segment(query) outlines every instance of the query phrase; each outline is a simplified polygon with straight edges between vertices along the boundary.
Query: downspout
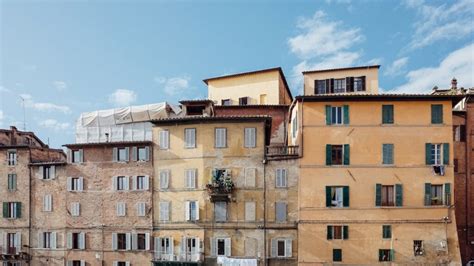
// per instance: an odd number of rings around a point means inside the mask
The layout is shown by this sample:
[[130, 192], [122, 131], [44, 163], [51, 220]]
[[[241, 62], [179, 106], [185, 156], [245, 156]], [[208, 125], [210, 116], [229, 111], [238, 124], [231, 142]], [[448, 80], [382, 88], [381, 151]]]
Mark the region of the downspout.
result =
[[465, 134], [466, 140], [465, 149], [466, 159], [465, 168], [466, 166], [465, 173], [466, 177], [465, 196], [465, 202], [466, 200], [465, 209], [465, 226], [466, 230], [465, 235], [465, 256], [467, 256], [470, 251], [469, 245], [470, 245], [469, 241], [470, 223], [469, 214], [470, 206], [469, 208], [470, 203], [469, 198], [470, 198], [469, 193], [469, 189], [471, 177], [470, 167], [471, 155], [471, 134], [469, 134], [471, 125], [469, 122], [469, 104], [470, 96], [468, 95], [466, 99], [465, 106], [466, 112], [465, 125]]
[[267, 159], [265, 153], [264, 155], [263, 164], [263, 168], [264, 184], [263, 182], [264, 189], [263, 193], [264, 205], [264, 223], [263, 227], [264, 239], [264, 265], [266, 266], [268, 265], [267, 256], [267, 211], [266, 204], [267, 206], [266, 191], [266, 167]]
[[[29, 178], [28, 182], [29, 192], [29, 207], [28, 220], [29, 218], [28, 225], [28, 254], [30, 259], [32, 256], [32, 254], [29, 254], [31, 250], [32, 237], [31, 236], [31, 221], [32, 217], [31, 213], [32, 207], [31, 208], [32, 202], [32, 198], [31, 183], [32, 175], [31, 166], [29, 166]], [[32, 160], [32, 156], [31, 149], [30, 147], [28, 148], [29, 154], [29, 161], [31, 164]], [[30, 265], [30, 260], [27, 261], [28, 265]], [[20, 247], [20, 251], [21, 249], [23, 247]]]

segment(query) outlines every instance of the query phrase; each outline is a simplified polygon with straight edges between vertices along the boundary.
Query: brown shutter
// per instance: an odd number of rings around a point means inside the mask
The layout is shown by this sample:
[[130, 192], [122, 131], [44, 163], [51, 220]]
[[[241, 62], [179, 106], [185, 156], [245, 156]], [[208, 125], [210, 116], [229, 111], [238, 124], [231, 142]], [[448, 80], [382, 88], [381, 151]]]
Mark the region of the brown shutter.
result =
[[330, 79], [330, 93], [334, 93], [334, 79]]
[[317, 86], [318, 80], [314, 80], [314, 94], [318, 94], [318, 90]]
[[349, 92], [353, 92], [354, 90], [353, 83], [353, 79], [355, 78], [351, 77], [346, 77], [346, 91]]
[[330, 79], [326, 79], [326, 93], [330, 93], [331, 89], [330, 91], [330, 82], [331, 84]]
[[366, 91], [366, 77], [364, 76], [361, 77], [362, 81], [362, 87], [363, 91]]

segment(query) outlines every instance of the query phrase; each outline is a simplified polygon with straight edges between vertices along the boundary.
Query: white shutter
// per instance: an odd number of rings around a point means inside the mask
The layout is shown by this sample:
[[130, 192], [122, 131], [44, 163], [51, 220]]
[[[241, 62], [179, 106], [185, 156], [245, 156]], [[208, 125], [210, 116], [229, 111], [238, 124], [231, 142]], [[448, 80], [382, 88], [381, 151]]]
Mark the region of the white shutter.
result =
[[191, 202], [187, 201], [185, 203], [185, 220], [188, 221], [190, 220], [190, 203]]
[[38, 178], [39, 177], [41, 179], [45, 179], [44, 174], [44, 168], [43, 166], [39, 166]]
[[125, 161], [129, 161], [129, 147], [126, 147], [125, 150]]
[[150, 153], [150, 148], [151, 147], [147, 146], [145, 148], [146, 153], [145, 154], [145, 161], [149, 161]]
[[271, 239], [271, 257], [277, 257], [277, 239]]
[[138, 203], [137, 204], [137, 216], [145, 216], [146, 210], [146, 203], [144, 202], [140, 202]]
[[112, 190], [115, 191], [117, 190], [117, 176], [113, 176], [112, 179]]
[[134, 146], [133, 148], [132, 146], [131, 159], [133, 161], [137, 161], [138, 159], [138, 153], [137, 155], [138, 150], [136, 146]]
[[79, 177], [79, 183], [78, 187], [79, 187], [78, 191], [83, 191], [84, 187], [84, 182], [82, 181], [84, 181], [83, 177]]
[[247, 148], [252, 148], [256, 146], [255, 143], [256, 143], [255, 138], [255, 136], [256, 128], [245, 128], [244, 133], [244, 146]]
[[170, 202], [168, 202], [162, 201], [164, 202], [160, 202], [160, 220], [163, 221], [169, 221], [169, 208]]
[[67, 180], [67, 189], [68, 191], [72, 191], [72, 177], [68, 177]]
[[149, 233], [145, 233], [145, 250], [148, 250], [146, 251], [150, 250], [150, 235]]
[[80, 260], [80, 266], [86, 266], [85, 261], [86, 260]]
[[118, 262], [116, 261], [114, 261], [113, 264], [113, 266], [118, 266]]
[[133, 233], [131, 234], [132, 244], [131, 249], [133, 250], [137, 250], [138, 243], [138, 239], [137, 234]]
[[[38, 244], [38, 248], [42, 248], [44, 247], [43, 238], [43, 234], [42, 232], [38, 232], [38, 236], [37, 238]], [[6, 241], [5, 242], [6, 244]]]
[[50, 168], [50, 177], [51, 179], [55, 179], [56, 177], [56, 167], [53, 165], [51, 165]]
[[169, 131], [167, 130], [162, 130], [164, 131], [160, 131], [160, 139], [159, 141], [161, 150], [162, 149], [169, 149]]
[[65, 265], [69, 266], [73, 266], [73, 261], [67, 261], [67, 264]]
[[155, 259], [159, 259], [161, 255], [161, 238], [159, 237], [154, 237], [154, 247]]
[[200, 211], [199, 206], [199, 201], [196, 201], [195, 205], [196, 203], [196, 220], [199, 220], [199, 209]]
[[117, 241], [118, 241], [117, 237], [117, 233], [112, 233], [112, 250], [117, 250]]
[[282, 171], [282, 187], [286, 187], [288, 186], [287, 181], [287, 169], [281, 169]]
[[281, 169], [276, 169], [275, 182], [275, 186], [277, 187], [281, 187]]
[[217, 239], [213, 237], [210, 238], [210, 242], [211, 256], [213, 257], [217, 256]]
[[137, 176], [131, 176], [132, 181], [132, 185], [131, 190], [137, 190]]
[[79, 249], [83, 250], [85, 249], [86, 241], [85, 234], [86, 233], [83, 232], [79, 233]]
[[256, 217], [256, 203], [254, 202], [245, 202], [245, 220], [248, 221], [255, 221]]
[[118, 148], [114, 147], [112, 151], [113, 155], [112, 153], [112, 160], [113, 162], [117, 162], [118, 160]]
[[256, 168], [246, 168], [245, 171], [245, 186], [248, 187], [255, 187], [256, 185]]
[[150, 187], [149, 182], [150, 184], [150, 179], [148, 175], [145, 175], [144, 178], [144, 190], [149, 190], [149, 185]]
[[17, 254], [21, 252], [22, 247], [21, 240], [21, 232], [16, 232], [15, 235], [15, 244], [16, 252]]
[[126, 249], [129, 250], [131, 249], [131, 233], [127, 233], [126, 236]]
[[126, 266], [130, 266], [130, 262], [128, 261], [125, 262]]
[[231, 238], [226, 238], [224, 239], [225, 243], [225, 256], [231, 256]]
[[57, 234], [56, 232], [52, 232], [51, 235], [50, 243], [51, 245], [51, 249], [56, 249], [57, 247]]
[[67, 232], [66, 237], [67, 238], [66, 241], [66, 245], [67, 249], [72, 249], [72, 234], [71, 232]]
[[130, 177], [126, 176], [124, 178], [124, 190], [129, 190], [129, 178]]
[[167, 189], [169, 186], [169, 179], [170, 171], [168, 170], [161, 170], [160, 173], [160, 188], [163, 189]]
[[172, 255], [174, 254], [174, 241], [173, 237], [169, 237], [168, 239], [169, 239], [170, 246], [170, 250], [169, 254]]
[[292, 239], [285, 239], [285, 257], [292, 257]]
[[1, 250], [2, 254], [5, 254], [6, 252], [6, 240], [4, 239], [4, 235], [5, 235], [3, 231], [0, 231], [0, 252]]
[[117, 216], [121, 216], [121, 205], [122, 204], [118, 203], [116, 205], [116, 214]]

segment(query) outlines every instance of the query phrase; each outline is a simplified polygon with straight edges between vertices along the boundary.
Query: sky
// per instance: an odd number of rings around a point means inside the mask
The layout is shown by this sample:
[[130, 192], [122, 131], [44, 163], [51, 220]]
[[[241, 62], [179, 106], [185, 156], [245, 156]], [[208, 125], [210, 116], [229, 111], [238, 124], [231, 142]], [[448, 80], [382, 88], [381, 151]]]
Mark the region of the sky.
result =
[[50, 146], [58, 148], [67, 143], [74, 143], [75, 122], [82, 112], [126, 106], [163, 102], [177, 103], [181, 99], [207, 98], [207, 89], [202, 80], [209, 77], [281, 66], [290, 85], [293, 95], [302, 94], [302, 70], [380, 64], [379, 83], [381, 92], [414, 93], [430, 93], [433, 87], [448, 88], [452, 78], [457, 77], [459, 87], [474, 87], [474, 0], [440, 1], [407, 0], [403, 1], [337, 0], [305, 1], [103, 1], [44, 1], [0, 0], [0, 128], [8, 128], [12, 125], [34, 132]]

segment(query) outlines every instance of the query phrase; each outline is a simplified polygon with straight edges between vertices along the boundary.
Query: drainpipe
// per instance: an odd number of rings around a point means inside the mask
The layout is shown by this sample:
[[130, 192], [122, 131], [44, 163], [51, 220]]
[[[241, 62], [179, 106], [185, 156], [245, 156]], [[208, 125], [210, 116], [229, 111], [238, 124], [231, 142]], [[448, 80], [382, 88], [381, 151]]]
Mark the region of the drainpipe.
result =
[[465, 202], [466, 200], [465, 209], [465, 229], [466, 227], [465, 236], [465, 256], [468, 256], [470, 252], [470, 248], [468, 247], [472, 244], [469, 241], [470, 225], [469, 227], [470, 218], [469, 216], [470, 212], [470, 190], [469, 185], [470, 187], [471, 173], [470, 168], [471, 162], [471, 136], [470, 132], [471, 124], [469, 121], [470, 116], [469, 109], [469, 105], [470, 96], [468, 95], [465, 102], [466, 115], [465, 122], [465, 135], [466, 139], [465, 148], [466, 159], [465, 168], [466, 166], [465, 172], [466, 176], [465, 195]]
[[267, 211], [266, 204], [267, 206], [266, 191], [266, 169], [267, 159], [265, 154], [264, 153], [263, 166], [263, 172], [264, 180], [263, 184], [264, 188], [263, 194], [264, 206], [264, 224], [263, 228], [264, 238], [264, 255], [263, 253], [264, 265], [266, 266], [268, 265], [267, 256]]

